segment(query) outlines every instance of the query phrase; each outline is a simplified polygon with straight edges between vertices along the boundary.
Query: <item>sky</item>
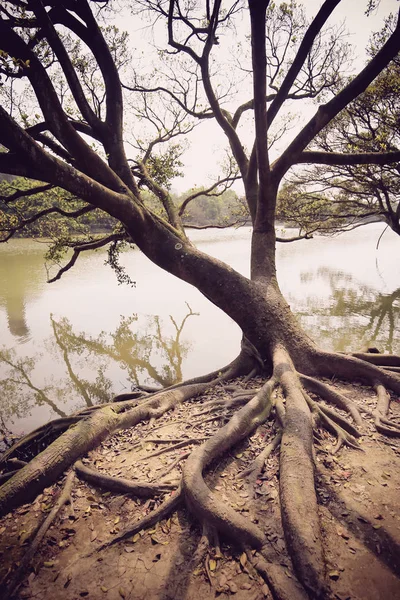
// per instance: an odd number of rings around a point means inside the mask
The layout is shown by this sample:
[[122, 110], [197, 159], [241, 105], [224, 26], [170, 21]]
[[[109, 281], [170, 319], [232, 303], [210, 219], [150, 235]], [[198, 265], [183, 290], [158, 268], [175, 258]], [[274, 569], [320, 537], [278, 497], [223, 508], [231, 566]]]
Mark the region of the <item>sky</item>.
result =
[[[226, 144], [225, 138], [217, 124], [210, 122], [203, 122], [188, 138], [191, 147], [183, 155], [184, 169], [184, 177], [174, 179], [173, 184], [173, 190], [180, 193], [194, 186], [208, 185], [217, 179], [219, 171], [218, 164], [223, 157]], [[372, 32], [380, 29], [384, 19], [389, 13], [397, 10], [399, 6], [398, 0], [381, 0], [379, 7], [368, 18], [364, 13], [367, 2], [359, 0], [343, 0], [333, 13], [328, 24], [343, 24], [348, 32], [348, 40], [355, 48], [351, 66], [355, 68], [362, 67], [366, 60], [365, 48]], [[145, 54], [149, 51], [145, 41], [149, 34], [148, 30], [143, 29], [143, 24], [135, 17], [131, 17], [129, 28], [138, 49], [143, 48]], [[316, 109], [315, 104], [301, 107], [301, 113], [296, 116], [297, 125], [282, 139], [285, 146]], [[303, 5], [307, 15], [310, 19], [314, 16], [322, 3], [321, 0], [304, 0]], [[247, 25], [246, 21], [247, 15], [239, 25], [236, 34], [238, 38], [244, 35], [244, 31]], [[248, 121], [248, 131], [243, 131], [245, 142], [252, 139], [251, 125]], [[225, 41], [223, 38], [216, 50], [220, 53], [227, 52], [224, 48]], [[244, 91], [248, 100], [251, 95], [251, 83], [249, 89]], [[236, 191], [240, 194], [242, 190], [241, 184], [235, 184]], [[126, 21], [121, 24], [121, 28], [127, 25]], [[297, 111], [299, 103], [292, 109]]]

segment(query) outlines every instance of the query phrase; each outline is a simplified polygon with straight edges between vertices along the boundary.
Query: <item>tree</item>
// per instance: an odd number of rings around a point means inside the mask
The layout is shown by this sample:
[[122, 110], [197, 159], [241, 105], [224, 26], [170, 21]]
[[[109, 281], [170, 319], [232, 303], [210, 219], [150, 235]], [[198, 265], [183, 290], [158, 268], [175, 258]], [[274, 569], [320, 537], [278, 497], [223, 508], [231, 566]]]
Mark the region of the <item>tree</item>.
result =
[[[156, 418], [180, 403], [238, 375], [263, 374], [264, 384], [217, 433], [191, 453], [184, 466], [180, 490], [192, 512], [204, 523], [265, 555], [266, 539], [262, 529], [225, 505], [207, 486], [202, 473], [212, 461], [249, 434], [270, 416], [281, 422], [280, 453], [280, 492], [282, 517], [287, 547], [298, 577], [311, 597], [326, 597], [326, 584], [313, 469], [313, 431], [316, 419], [338, 437], [337, 450], [343, 443], [357, 448], [357, 428], [333, 410], [310, 398], [309, 391], [345, 410], [360, 427], [362, 420], [358, 407], [316, 377], [362, 378], [376, 389], [378, 401], [374, 420], [379, 432], [399, 436], [400, 428], [386, 417], [389, 407], [385, 387], [400, 394], [399, 357], [376, 354], [345, 355], [320, 350], [302, 330], [281, 293], [276, 278], [274, 225], [278, 190], [284, 176], [294, 166], [301, 163], [383, 165], [399, 162], [400, 154], [397, 150], [330, 152], [308, 149], [317, 136], [378, 77], [400, 50], [399, 23], [359, 74], [340, 86], [339, 72], [347, 53], [335, 31], [323, 28], [340, 0], [326, 0], [309, 25], [294, 3], [277, 5], [264, 0], [222, 5], [221, 0], [198, 5], [175, 0], [138, 2], [136, 6], [150, 10], [157, 22], [165, 21], [171, 57], [185, 62], [188, 81], [172, 78], [170, 87], [124, 86], [144, 95], [156, 91], [176, 102], [178, 109], [193, 118], [213, 118], [225, 134], [242, 179], [253, 225], [250, 280], [197, 249], [188, 239], [180, 216], [167, 190], [152, 175], [147, 162], [156, 144], [151, 142], [132, 168], [125, 155], [123, 120], [123, 90], [120, 79], [123, 56], [118, 55], [117, 31], [99, 27], [105, 2], [34, 0], [8, 0], [1, 10], [1, 75], [8, 82], [27, 80], [37, 106], [37, 115], [31, 119], [12, 102], [0, 109], [0, 143], [8, 150], [0, 154], [0, 171], [56, 185], [79, 198], [89, 209], [101, 209], [119, 222], [117, 236], [98, 239], [95, 247], [122, 240], [132, 242], [160, 267], [196, 287], [240, 326], [243, 333], [242, 348], [237, 360], [209, 375], [157, 392], [139, 404], [136, 398], [76, 414], [73, 428], [70, 420], [56, 422], [58, 438], [0, 488], [0, 510], [2, 514], [35, 496], [80, 457], [114, 431], [134, 426], [143, 420]], [[232, 113], [223, 106], [229, 90], [218, 90], [213, 57], [242, 8], [250, 18], [252, 96]], [[270, 160], [269, 143], [282, 129], [275, 120], [284, 113], [287, 101], [321, 97], [317, 110], [275, 161]], [[254, 116], [255, 138], [249, 154], [239, 136], [240, 121], [250, 110]], [[175, 115], [168, 133], [153, 119], [158, 132], [156, 143], [187, 130], [182, 119]], [[153, 191], [164, 210], [157, 214], [143, 203], [141, 185]], [[83, 243], [75, 247], [73, 258], [57, 275], [61, 276], [93, 242]], [[272, 566], [267, 579], [276, 592], [281, 585]], [[200, 106], [204, 98], [184, 87], [193, 83], [197, 91], [202, 84], [207, 108]], [[95, 64], [99, 81], [85, 75]], [[284, 393], [285, 407], [274, 394], [277, 387]]]

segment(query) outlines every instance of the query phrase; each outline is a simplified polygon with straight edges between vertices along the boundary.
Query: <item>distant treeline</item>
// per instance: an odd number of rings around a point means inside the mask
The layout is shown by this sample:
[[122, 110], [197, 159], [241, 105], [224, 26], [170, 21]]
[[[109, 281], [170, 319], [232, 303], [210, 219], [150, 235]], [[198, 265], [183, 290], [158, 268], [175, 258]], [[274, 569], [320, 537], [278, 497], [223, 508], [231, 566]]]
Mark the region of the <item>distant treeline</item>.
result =
[[[59, 187], [35, 194], [24, 194], [19, 198], [13, 198], [18, 191], [29, 192], [33, 187], [41, 186], [40, 182], [33, 182], [24, 178], [15, 178], [8, 175], [0, 174], [0, 233], [2, 238], [6, 237], [8, 232], [15, 229], [15, 237], [60, 237], [72, 235], [113, 231], [117, 224], [115, 220], [99, 208], [73, 219], [66, 217], [65, 213], [76, 212], [86, 204]], [[244, 201], [230, 188], [219, 195], [211, 196], [201, 193], [201, 187], [180, 194], [173, 192], [169, 193], [178, 210], [187, 198], [199, 194], [187, 204], [182, 216], [184, 224], [188, 226], [227, 225], [245, 221], [247, 217]], [[147, 191], [142, 191], [143, 202], [162, 217], [164, 210], [158, 198]], [[54, 207], [60, 209], [59, 213], [46, 214], [35, 222], [22, 226], [23, 222], [20, 215], [24, 215], [24, 222], [37, 213]]]

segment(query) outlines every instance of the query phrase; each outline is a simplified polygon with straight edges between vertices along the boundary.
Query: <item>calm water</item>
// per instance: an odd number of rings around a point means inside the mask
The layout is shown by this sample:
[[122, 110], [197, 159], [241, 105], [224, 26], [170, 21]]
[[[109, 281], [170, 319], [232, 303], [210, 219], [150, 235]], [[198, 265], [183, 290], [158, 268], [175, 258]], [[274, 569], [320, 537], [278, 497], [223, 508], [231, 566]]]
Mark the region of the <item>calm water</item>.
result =
[[[65, 415], [79, 407], [107, 400], [113, 394], [129, 391], [133, 382], [165, 384], [213, 370], [228, 363], [237, 353], [240, 337], [239, 328], [195, 289], [160, 270], [137, 251], [125, 252], [121, 261], [136, 284], [135, 288], [118, 285], [114, 273], [104, 264], [106, 253], [99, 250], [81, 258], [75, 268], [54, 284], [47, 284], [43, 260], [44, 244], [30, 240], [16, 240], [0, 247], [0, 413], [7, 426], [16, 432], [27, 431], [52, 418]], [[312, 240], [278, 245], [278, 271], [281, 288], [303, 326], [323, 347], [338, 350], [360, 349], [363, 345], [372, 343], [387, 352], [400, 352], [400, 238], [388, 230], [383, 237], [378, 251], [374, 248], [384, 225], [372, 224], [335, 238], [318, 237]], [[193, 232], [192, 238], [201, 249], [227, 262], [244, 274], [248, 274], [250, 229]]]

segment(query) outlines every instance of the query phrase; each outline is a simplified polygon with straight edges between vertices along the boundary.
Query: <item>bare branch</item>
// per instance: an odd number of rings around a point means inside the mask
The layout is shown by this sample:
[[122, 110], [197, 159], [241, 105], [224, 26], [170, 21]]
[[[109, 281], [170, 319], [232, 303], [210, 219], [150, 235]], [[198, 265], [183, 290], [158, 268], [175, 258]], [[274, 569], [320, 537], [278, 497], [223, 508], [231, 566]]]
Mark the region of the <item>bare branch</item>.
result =
[[[239, 176], [229, 176], [220, 180], [219, 180], [213, 184], [208, 188], [203, 190], [199, 190], [188, 196], [182, 203], [179, 209], [179, 216], [183, 215], [189, 203], [200, 196], [213, 196], [217, 197], [222, 195], [234, 182], [242, 178]], [[213, 193], [212, 192], [222, 185], [224, 188], [217, 192]]]
[[296, 56], [278, 91], [274, 100], [268, 110], [267, 117], [269, 127], [272, 124], [282, 105], [288, 97], [288, 95], [312, 47], [317, 36], [335, 8], [339, 4], [341, 0], [326, 0], [310, 25], [301, 43]]

